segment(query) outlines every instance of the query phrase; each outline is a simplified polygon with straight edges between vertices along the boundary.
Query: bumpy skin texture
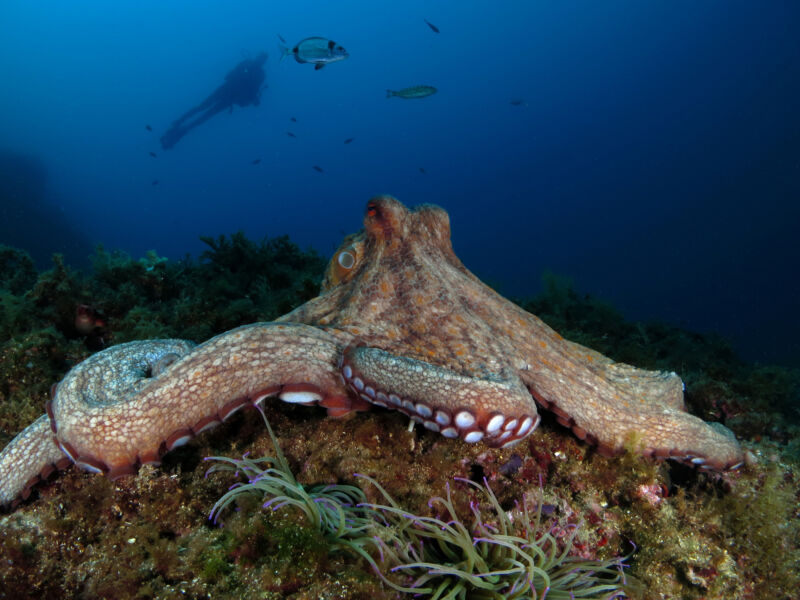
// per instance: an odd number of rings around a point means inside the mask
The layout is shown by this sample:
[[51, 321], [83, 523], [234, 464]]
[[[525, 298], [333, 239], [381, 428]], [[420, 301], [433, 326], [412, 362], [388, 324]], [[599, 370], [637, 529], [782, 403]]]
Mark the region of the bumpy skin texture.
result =
[[392, 197], [382, 196], [368, 202], [363, 232], [347, 237], [329, 264], [321, 295], [274, 322], [242, 326], [195, 347], [179, 339], [138, 342], [112, 347], [77, 365], [58, 386], [47, 414], [21, 433], [0, 454], [0, 504], [12, 503], [28, 496], [30, 487], [53, 470], [74, 462], [83, 468], [117, 477], [133, 473], [141, 463], [157, 463], [163, 454], [221, 421], [242, 406], [275, 396], [284, 401], [324, 406], [335, 417], [375, 404], [401, 411], [420, 424], [447, 437], [505, 447], [529, 435], [538, 423], [537, 404], [556, 413], [561, 423], [606, 454], [618, 453], [628, 441], [640, 440], [643, 454], [679, 460], [707, 469], [726, 470], [739, 466], [744, 456], [732, 433], [718, 424], [708, 424], [684, 411], [682, 382], [675, 373], [647, 371], [615, 362], [592, 350], [564, 339], [536, 317], [498, 295], [472, 275], [452, 252], [448, 214], [439, 207], [424, 204], [412, 212]]

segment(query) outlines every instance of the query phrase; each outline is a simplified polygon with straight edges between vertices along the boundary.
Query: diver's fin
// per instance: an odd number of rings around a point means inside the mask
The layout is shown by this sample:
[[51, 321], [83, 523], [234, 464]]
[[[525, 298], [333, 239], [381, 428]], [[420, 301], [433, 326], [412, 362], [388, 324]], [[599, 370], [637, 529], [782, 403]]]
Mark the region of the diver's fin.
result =
[[168, 150], [174, 147], [177, 142], [185, 135], [186, 131], [181, 129], [178, 125], [173, 125], [170, 129], [165, 132], [160, 139], [161, 146], [164, 150]]
[[315, 70], [319, 70], [323, 68], [326, 65], [323, 63], [317, 63], [314, 68]]

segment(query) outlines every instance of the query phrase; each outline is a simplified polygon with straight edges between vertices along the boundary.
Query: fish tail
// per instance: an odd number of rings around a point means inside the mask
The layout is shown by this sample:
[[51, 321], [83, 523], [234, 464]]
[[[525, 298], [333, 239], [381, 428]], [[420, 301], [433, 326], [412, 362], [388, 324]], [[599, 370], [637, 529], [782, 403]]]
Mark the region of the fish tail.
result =
[[280, 49], [281, 54], [279, 62], [283, 60], [285, 57], [292, 53], [292, 51], [286, 46], [280, 43], [278, 45], [279, 51]]
[[395, 92], [389, 89], [387, 89], [386, 92], [386, 97], [389, 98], [393, 97], [395, 94]]

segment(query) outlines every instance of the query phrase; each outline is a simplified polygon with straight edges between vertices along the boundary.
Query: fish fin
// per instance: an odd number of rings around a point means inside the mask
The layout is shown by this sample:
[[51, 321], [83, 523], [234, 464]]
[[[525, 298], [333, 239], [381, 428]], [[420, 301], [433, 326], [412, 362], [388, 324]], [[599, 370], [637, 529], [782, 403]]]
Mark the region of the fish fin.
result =
[[291, 54], [292, 54], [292, 50], [291, 50], [286, 46], [282, 44], [278, 44], [279, 49], [281, 53], [281, 55], [279, 61], [280, 63], [287, 56]]
[[319, 70], [323, 68], [326, 65], [323, 63], [317, 63], [314, 68], [315, 70]]

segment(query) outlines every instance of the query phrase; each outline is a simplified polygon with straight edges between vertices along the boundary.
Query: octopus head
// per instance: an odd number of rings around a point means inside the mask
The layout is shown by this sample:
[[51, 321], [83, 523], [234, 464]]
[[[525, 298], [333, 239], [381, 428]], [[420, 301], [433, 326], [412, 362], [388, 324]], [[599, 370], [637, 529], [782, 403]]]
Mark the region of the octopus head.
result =
[[381, 260], [395, 260], [421, 253], [430, 256], [445, 254], [450, 261], [455, 258], [450, 239], [450, 223], [448, 213], [440, 207], [432, 204], [424, 204], [410, 210], [392, 196], [381, 195], [373, 198], [367, 204], [364, 220], [364, 227], [360, 232], [347, 236], [332, 257], [322, 283], [323, 292], [350, 281], [360, 272], [379, 269]]

